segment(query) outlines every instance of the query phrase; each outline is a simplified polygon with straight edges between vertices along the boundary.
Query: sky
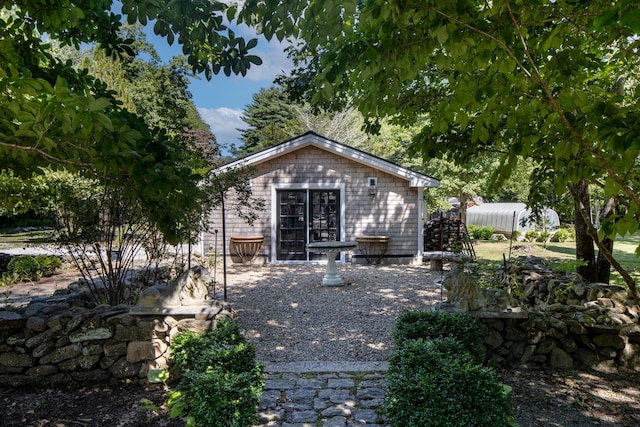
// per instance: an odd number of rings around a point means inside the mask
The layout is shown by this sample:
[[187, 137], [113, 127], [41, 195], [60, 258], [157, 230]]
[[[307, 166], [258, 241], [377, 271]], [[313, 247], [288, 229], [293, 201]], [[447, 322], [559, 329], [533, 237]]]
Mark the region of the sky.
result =
[[[231, 144], [240, 145], [240, 132], [236, 129], [247, 127], [240, 117], [246, 106], [252, 103], [252, 95], [256, 93], [262, 88], [267, 88], [273, 85], [273, 81], [277, 75], [288, 73], [292, 68], [291, 62], [284, 51], [285, 45], [274, 40], [268, 43], [264, 38], [258, 37], [248, 27], [234, 29], [237, 35], [243, 35], [245, 39], [258, 38], [258, 44], [253, 54], [258, 56], [263, 60], [263, 64], [259, 66], [252, 65], [245, 77], [232, 75], [228, 78], [223, 72], [207, 81], [203, 74], [199, 79], [192, 79], [189, 88], [192, 94], [194, 103], [204, 121], [209, 125], [219, 144], [223, 147], [223, 151], [227, 151]], [[170, 47], [166, 40], [153, 34], [151, 23], [146, 31], [147, 39], [153, 44], [163, 61], [167, 62], [172, 56], [181, 55], [181, 47], [175, 43]]]

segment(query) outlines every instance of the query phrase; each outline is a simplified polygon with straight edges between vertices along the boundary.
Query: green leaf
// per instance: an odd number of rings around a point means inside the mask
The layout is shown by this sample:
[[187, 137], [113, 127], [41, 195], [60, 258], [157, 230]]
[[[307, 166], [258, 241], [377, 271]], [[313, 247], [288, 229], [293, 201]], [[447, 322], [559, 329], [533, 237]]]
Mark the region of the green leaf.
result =
[[169, 374], [168, 370], [164, 369], [150, 369], [148, 372], [147, 377], [150, 382], [155, 383], [162, 383], [166, 382], [169, 378]]
[[636, 9], [628, 9], [630, 8], [625, 9], [620, 18], [620, 23], [630, 28], [636, 34], [640, 33], [640, 11], [636, 3]]
[[447, 41], [449, 37], [449, 33], [446, 26], [442, 26], [436, 31], [436, 36], [438, 40], [441, 44], [443, 44]]

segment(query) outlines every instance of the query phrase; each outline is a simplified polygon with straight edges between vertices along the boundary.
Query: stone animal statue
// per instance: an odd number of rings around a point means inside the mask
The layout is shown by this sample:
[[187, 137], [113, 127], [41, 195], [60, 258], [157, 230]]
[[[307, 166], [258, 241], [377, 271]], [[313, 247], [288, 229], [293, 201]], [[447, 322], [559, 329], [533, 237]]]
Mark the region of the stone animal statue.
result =
[[137, 305], [145, 307], [176, 307], [203, 304], [207, 298], [208, 292], [208, 284], [214, 281], [208, 270], [201, 266], [196, 266], [184, 272], [175, 279], [166, 284], [156, 285], [147, 288], [142, 291]]
[[466, 311], [477, 311], [485, 305], [482, 291], [476, 280], [471, 274], [460, 271], [455, 271], [446, 276], [443, 281], [443, 285], [447, 291], [447, 302], [454, 304], [460, 309]]
[[499, 310], [503, 310], [513, 306], [514, 302], [510, 294], [506, 290], [502, 289], [483, 289], [484, 302], [488, 309]]

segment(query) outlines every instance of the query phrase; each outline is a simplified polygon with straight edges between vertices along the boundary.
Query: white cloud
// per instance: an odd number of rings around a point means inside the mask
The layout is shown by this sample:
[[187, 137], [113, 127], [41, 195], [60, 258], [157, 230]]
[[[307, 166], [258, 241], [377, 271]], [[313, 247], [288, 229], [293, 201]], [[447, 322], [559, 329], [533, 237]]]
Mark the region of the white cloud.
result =
[[289, 44], [286, 42], [280, 42], [273, 40], [268, 43], [263, 39], [261, 39], [257, 48], [258, 52], [257, 54], [263, 61], [262, 65], [258, 66], [252, 66], [249, 70], [246, 77], [251, 80], [258, 81], [268, 81], [271, 83], [277, 75], [289, 74], [293, 67], [291, 60], [287, 56], [284, 50]]
[[218, 143], [222, 146], [223, 152], [227, 153], [231, 143], [237, 146], [241, 143], [240, 138], [240, 132], [236, 129], [240, 128], [244, 128], [248, 125], [241, 120], [242, 110], [237, 110], [224, 107], [218, 108], [198, 108], [198, 111], [204, 122], [210, 126], [212, 132], [216, 137]]

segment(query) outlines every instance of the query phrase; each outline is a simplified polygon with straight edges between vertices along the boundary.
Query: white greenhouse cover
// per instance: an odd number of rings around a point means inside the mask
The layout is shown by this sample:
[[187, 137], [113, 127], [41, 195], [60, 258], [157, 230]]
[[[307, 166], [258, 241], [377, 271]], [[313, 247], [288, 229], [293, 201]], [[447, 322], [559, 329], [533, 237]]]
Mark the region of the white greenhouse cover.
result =
[[[524, 233], [530, 230], [543, 230], [543, 224], [532, 223], [532, 218], [530, 221], [531, 211], [524, 203], [484, 203], [467, 208], [466, 219], [466, 225], [490, 226], [494, 228], [497, 233], [511, 233], [512, 230], [518, 230]], [[546, 230], [552, 232], [558, 229], [560, 225], [558, 214], [553, 209], [545, 208], [544, 215], [546, 218]]]

